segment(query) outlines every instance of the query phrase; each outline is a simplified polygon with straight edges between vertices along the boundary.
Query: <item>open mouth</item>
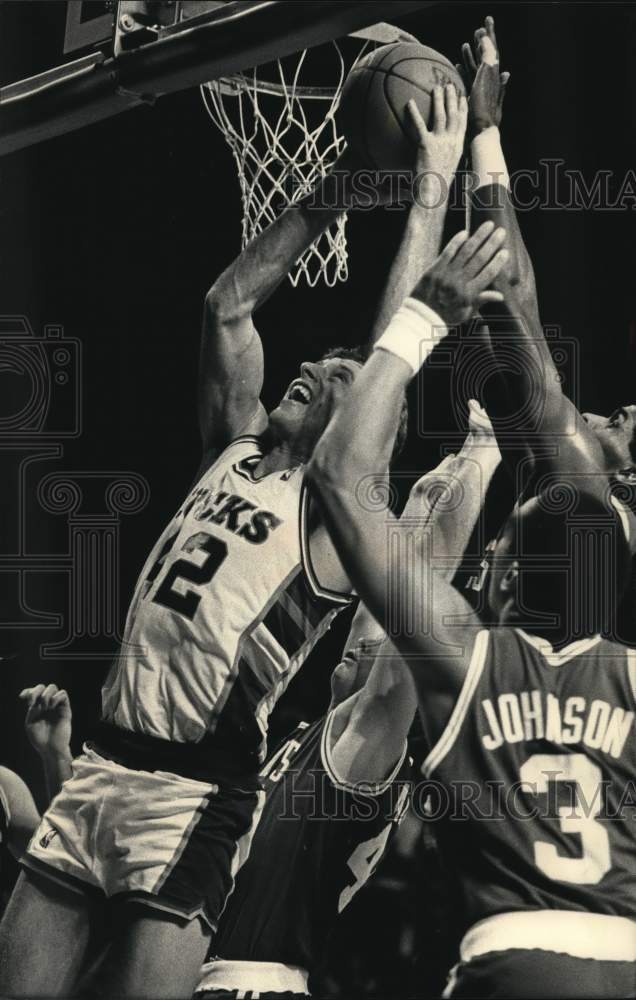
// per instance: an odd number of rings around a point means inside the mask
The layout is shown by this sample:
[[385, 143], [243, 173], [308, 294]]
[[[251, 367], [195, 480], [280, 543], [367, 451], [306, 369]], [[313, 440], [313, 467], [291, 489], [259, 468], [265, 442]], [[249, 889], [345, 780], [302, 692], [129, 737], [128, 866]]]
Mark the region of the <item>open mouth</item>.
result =
[[311, 391], [305, 382], [301, 379], [296, 379], [290, 386], [286, 394], [286, 398], [293, 401], [298, 402], [304, 405], [309, 405], [312, 401], [313, 397]]

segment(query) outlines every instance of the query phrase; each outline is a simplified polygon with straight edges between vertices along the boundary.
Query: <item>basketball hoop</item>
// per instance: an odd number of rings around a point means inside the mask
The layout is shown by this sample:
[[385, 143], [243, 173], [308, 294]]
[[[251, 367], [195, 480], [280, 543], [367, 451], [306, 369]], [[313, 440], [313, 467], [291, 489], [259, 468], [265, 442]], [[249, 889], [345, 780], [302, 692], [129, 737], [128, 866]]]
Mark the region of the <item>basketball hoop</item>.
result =
[[[243, 248], [284, 210], [307, 194], [327, 173], [344, 149], [345, 141], [338, 133], [335, 116], [346, 76], [370, 47], [397, 41], [417, 41], [412, 36], [391, 25], [381, 23], [354, 33], [343, 40], [333, 41], [319, 50], [322, 57], [330, 49], [329, 86], [312, 86], [300, 81], [308, 71], [308, 48], [290, 59], [275, 61], [273, 79], [264, 79], [255, 68], [203, 84], [201, 91], [206, 110], [225, 138], [237, 165], [243, 209], [242, 240]], [[310, 287], [317, 285], [321, 277], [329, 288], [349, 277], [344, 213], [308, 249], [298, 260], [289, 275], [292, 285], [296, 288], [302, 276]], [[345, 60], [343, 41], [355, 41], [357, 51], [352, 59]]]

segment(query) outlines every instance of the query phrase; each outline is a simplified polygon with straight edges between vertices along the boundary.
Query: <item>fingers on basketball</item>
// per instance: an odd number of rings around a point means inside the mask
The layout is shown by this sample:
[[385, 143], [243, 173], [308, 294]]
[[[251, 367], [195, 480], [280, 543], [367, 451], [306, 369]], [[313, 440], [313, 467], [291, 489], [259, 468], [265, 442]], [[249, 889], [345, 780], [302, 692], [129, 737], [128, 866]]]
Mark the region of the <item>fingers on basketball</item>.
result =
[[447, 123], [447, 117], [444, 92], [443, 88], [439, 86], [434, 86], [432, 93], [433, 119], [433, 131], [438, 134], [445, 131]]
[[412, 98], [408, 101], [407, 110], [409, 114], [420, 144], [424, 145], [429, 134], [430, 133], [423, 116], [420, 111], [414, 98]]
[[459, 119], [459, 106], [457, 89], [453, 83], [448, 83], [444, 89], [444, 95], [446, 115], [446, 122], [447, 130], [453, 132], [457, 130]]
[[466, 130], [468, 115], [468, 98], [463, 94], [459, 96], [458, 107], [458, 129], [463, 135]]

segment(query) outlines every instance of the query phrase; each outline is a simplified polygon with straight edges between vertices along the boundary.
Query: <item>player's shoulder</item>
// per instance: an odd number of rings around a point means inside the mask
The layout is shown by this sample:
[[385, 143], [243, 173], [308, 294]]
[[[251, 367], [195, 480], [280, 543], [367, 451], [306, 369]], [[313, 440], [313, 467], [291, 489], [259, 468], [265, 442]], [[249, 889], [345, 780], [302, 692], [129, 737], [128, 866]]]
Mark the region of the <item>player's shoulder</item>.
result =
[[567, 665], [592, 665], [595, 670], [600, 663], [608, 672], [613, 669], [623, 673], [626, 669], [636, 675], [636, 649], [598, 634], [579, 637], [563, 645], [554, 646], [545, 638], [518, 627], [496, 627], [489, 630], [489, 659], [492, 665], [509, 673], [514, 664], [530, 661], [542, 666], [563, 668]]
[[264, 452], [262, 440], [257, 434], [242, 434], [229, 441], [221, 448], [210, 448], [204, 452], [198, 469], [197, 480], [204, 478], [213, 470], [221, 465], [225, 465], [229, 462], [236, 462], [246, 457], [257, 457], [260, 461]]
[[264, 474], [259, 470], [259, 466], [267, 451], [267, 446], [264, 437], [252, 434], [244, 434], [232, 439], [221, 452], [210, 451], [205, 454], [199, 467], [196, 483], [200, 484], [215, 473], [231, 471], [248, 483], [266, 489], [282, 490], [287, 484], [291, 484], [294, 491], [300, 494], [304, 473], [304, 466], [298, 464]]
[[616, 667], [626, 667], [629, 673], [633, 678], [634, 685], [636, 690], [636, 646], [632, 645], [627, 645], [607, 637], [603, 637], [598, 644], [596, 648], [596, 652], [599, 659]]

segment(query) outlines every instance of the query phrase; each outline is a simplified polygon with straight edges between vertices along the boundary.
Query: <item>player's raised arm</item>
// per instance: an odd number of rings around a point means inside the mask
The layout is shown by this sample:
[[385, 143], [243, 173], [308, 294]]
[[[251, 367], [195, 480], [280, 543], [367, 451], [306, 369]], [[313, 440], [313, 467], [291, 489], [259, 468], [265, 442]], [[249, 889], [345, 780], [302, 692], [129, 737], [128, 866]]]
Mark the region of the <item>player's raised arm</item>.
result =
[[347, 208], [355, 206], [355, 191], [351, 180], [357, 167], [353, 154], [345, 152], [334, 166], [344, 183], [337, 184], [333, 174], [327, 176], [315, 191], [288, 208], [246, 247], [213, 284], [205, 297], [198, 383], [198, 411], [204, 454], [210, 460], [232, 440], [243, 433], [258, 434], [264, 430], [268, 419], [259, 399], [263, 383], [264, 361], [262, 343], [253, 321], [253, 314], [269, 298], [307, 247]]
[[[522, 237], [508, 187], [508, 174], [499, 132], [504, 94], [509, 74], [500, 72], [499, 53], [493, 17], [489, 17], [475, 34], [474, 51], [468, 43], [463, 45], [464, 76], [471, 84], [468, 125], [471, 141], [471, 157], [476, 186], [472, 192], [475, 225], [486, 217], [507, 229], [506, 246], [510, 253], [508, 265], [494, 283], [505, 294], [505, 304], [501, 309], [485, 308], [490, 327], [489, 349], [493, 352], [507, 392], [488, 396], [487, 402], [496, 427], [510, 426], [510, 416], [535, 413], [535, 418], [526, 425], [518, 423], [515, 429], [522, 437], [527, 430], [526, 451], [534, 457], [535, 475], [548, 472], [588, 477], [581, 487], [596, 494], [605, 489], [602, 450], [595, 435], [562, 390], [561, 381], [541, 326], [533, 268]], [[516, 354], [516, 363], [510, 364], [510, 351]], [[517, 484], [521, 487], [527, 482], [524, 476]], [[514, 456], [518, 460], [519, 451], [515, 445]]]
[[524, 242], [510, 195], [508, 170], [501, 142], [500, 128], [502, 120], [504, 97], [510, 74], [500, 70], [500, 53], [495, 33], [494, 18], [486, 17], [484, 26], [475, 31], [474, 52], [469, 43], [462, 45], [463, 66], [456, 67], [462, 72], [470, 92], [468, 119], [468, 128], [473, 176], [471, 196], [475, 229], [487, 218], [506, 228], [510, 258], [505, 272], [529, 323], [540, 328], [540, 323], [534, 270]]
[[[537, 483], [544, 474], [568, 476], [575, 487], [602, 499], [607, 497], [608, 482], [602, 446], [570, 400], [563, 393], [559, 377], [542, 334], [529, 324], [512, 287], [501, 274], [494, 282], [504, 296], [504, 301], [495, 305], [485, 305], [484, 312], [488, 320], [491, 348], [504, 378], [506, 393], [499, 396], [497, 412], [493, 412], [495, 430], [506, 437], [513, 421], [515, 434], [533, 457], [534, 465], [533, 478]], [[517, 485], [521, 488], [526, 484], [519, 480]]]
[[[330, 733], [332, 741], [330, 749], [331, 759], [339, 775], [350, 783], [379, 783], [385, 780], [401, 757], [417, 704], [417, 690], [410, 671], [393, 645], [361, 602], [352, 624], [342, 668], [349, 671], [352, 667], [351, 660], [355, 657], [358, 670], [368, 669], [368, 677], [361, 688], [335, 708]], [[400, 520], [400, 527], [411, 533], [425, 533], [434, 565], [440, 567], [440, 578], [451, 583], [482, 509], [488, 487], [501, 458], [487, 417], [473, 405], [468, 435], [460, 453], [449, 456], [414, 484]]]
[[[507, 260], [507, 252], [500, 249], [506, 234], [487, 223], [469, 239], [464, 231], [453, 238], [433, 266], [426, 270], [409, 299], [401, 307], [339, 407], [317, 447], [307, 473], [319, 500], [330, 535], [357, 591], [380, 624], [396, 639], [396, 646], [402, 655], [438, 655], [447, 637], [446, 613], [467, 613], [467, 604], [448, 584], [434, 604], [435, 629], [413, 629], [408, 607], [431, 609], [427, 580], [429, 566], [424, 548], [417, 544], [415, 557], [420, 571], [413, 573], [411, 560], [389, 559], [389, 543], [400, 537], [400, 525], [388, 509], [371, 512], [361, 500], [376, 476], [385, 476], [398, 424], [402, 394], [430, 352], [446, 335], [448, 326], [465, 321], [480, 304], [499, 299], [497, 293], [487, 290]], [[465, 672], [464, 651], [449, 659], [449, 671], [457, 681]], [[382, 385], [382, 394], [377, 394], [376, 385]]]
[[[525, 373], [541, 370], [544, 374], [542, 393], [559, 388], [557, 373], [541, 327], [534, 272], [510, 197], [508, 169], [501, 143], [500, 127], [502, 120], [504, 97], [510, 74], [500, 71], [500, 56], [493, 17], [487, 17], [484, 26], [475, 31], [474, 48], [467, 41], [462, 47], [463, 66], [457, 66], [470, 90], [468, 124], [472, 171], [472, 209], [474, 228], [487, 218], [506, 229], [506, 246], [510, 254], [508, 263], [498, 280], [509, 302], [514, 302], [514, 312], [530, 336], [526, 342], [528, 366]], [[521, 411], [520, 396], [524, 396], [524, 373], [519, 380], [511, 373], [509, 364], [498, 364], [499, 377], [506, 383], [506, 394], [488, 392], [487, 401], [489, 411], [497, 426], [501, 419]], [[572, 428], [575, 415], [564, 396], [559, 392], [559, 399], [552, 395], [552, 411], [550, 421], [553, 427], [557, 416], [563, 433], [566, 425]], [[520, 451], [516, 446], [512, 452], [505, 448], [503, 453], [515, 478]], [[492, 350], [492, 345], [487, 336], [483, 338], [485, 350]], [[500, 343], [495, 352], [498, 361], [503, 362]], [[526, 463], [524, 472], [530, 474], [530, 463]]]
[[444, 87], [436, 86], [433, 91], [431, 126], [429, 130], [414, 100], [410, 101], [407, 107], [418, 142], [414, 171], [413, 196], [400, 246], [391, 267], [372, 333], [371, 342], [375, 342], [385, 329], [393, 315], [414, 286], [424, 269], [431, 265], [439, 254], [447, 210], [449, 190], [463, 150], [467, 118], [467, 101], [451, 83]]
[[484, 504], [486, 495], [494, 474], [501, 462], [501, 456], [492, 425], [486, 413], [475, 400], [469, 400], [468, 434], [459, 452], [446, 457], [438, 467], [428, 472], [415, 483], [401, 516], [401, 524], [417, 531], [421, 525], [430, 536], [431, 552], [444, 577], [451, 582], [459, 567]]

